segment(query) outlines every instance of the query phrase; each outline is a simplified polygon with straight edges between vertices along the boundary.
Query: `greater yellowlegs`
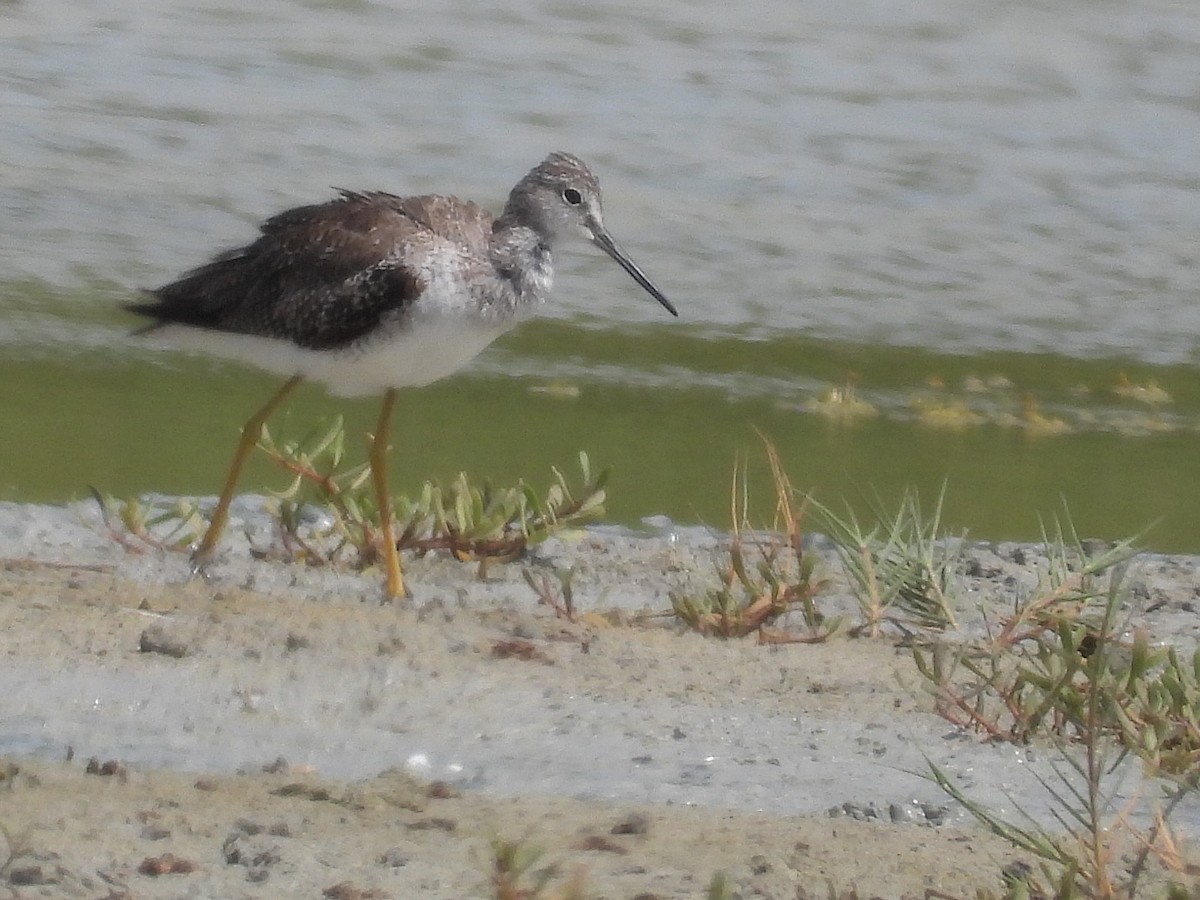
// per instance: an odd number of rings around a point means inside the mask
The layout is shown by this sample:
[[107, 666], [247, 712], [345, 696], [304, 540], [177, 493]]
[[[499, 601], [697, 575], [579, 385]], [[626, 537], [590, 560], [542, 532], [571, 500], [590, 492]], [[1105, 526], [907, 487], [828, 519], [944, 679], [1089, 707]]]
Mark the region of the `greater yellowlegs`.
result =
[[380, 517], [388, 598], [406, 595], [393, 528], [386, 467], [389, 426], [396, 388], [427, 385], [460, 369], [500, 335], [534, 312], [550, 291], [553, 275], [551, 250], [560, 237], [578, 233], [600, 247], [673, 316], [677, 311], [604, 228], [599, 181], [582, 161], [571, 154], [554, 152], [516, 183], [499, 218], [471, 202], [440, 195], [401, 197], [386, 193], [342, 191], [336, 199], [283, 212], [265, 221], [255, 242], [225, 253], [150, 294], [151, 301], [127, 305], [129, 310], [155, 320], [146, 329], [176, 345], [209, 351], [288, 376], [288, 380], [245, 424], [212, 519], [192, 558], [199, 568], [210, 559], [224, 529], [240, 473], [268, 418], [302, 379], [321, 382], [336, 396], [358, 396], [382, 392], [383, 399], [369, 457]]

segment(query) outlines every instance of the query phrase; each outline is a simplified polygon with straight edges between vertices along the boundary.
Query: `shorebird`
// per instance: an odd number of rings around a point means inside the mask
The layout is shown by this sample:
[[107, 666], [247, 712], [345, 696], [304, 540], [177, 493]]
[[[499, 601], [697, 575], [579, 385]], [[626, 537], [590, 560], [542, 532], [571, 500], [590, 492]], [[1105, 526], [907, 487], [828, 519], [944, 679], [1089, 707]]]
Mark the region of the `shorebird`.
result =
[[515, 185], [499, 218], [474, 203], [443, 195], [401, 197], [383, 192], [340, 191], [334, 200], [284, 211], [263, 223], [256, 241], [218, 256], [125, 308], [154, 321], [137, 333], [153, 333], [178, 346], [211, 352], [287, 376], [287, 380], [244, 425], [226, 480], [207, 529], [191, 558], [197, 572], [211, 559], [225, 526], [240, 474], [268, 419], [302, 380], [318, 381], [333, 395], [349, 397], [382, 393], [382, 405], [368, 455], [379, 512], [387, 598], [407, 596], [394, 533], [386, 464], [391, 415], [397, 388], [424, 386], [459, 370], [503, 333], [534, 312], [550, 293], [553, 271], [551, 250], [562, 236], [581, 235], [602, 249], [674, 317], [678, 311], [613, 239], [604, 225], [599, 181], [580, 159], [565, 152], [551, 153]]

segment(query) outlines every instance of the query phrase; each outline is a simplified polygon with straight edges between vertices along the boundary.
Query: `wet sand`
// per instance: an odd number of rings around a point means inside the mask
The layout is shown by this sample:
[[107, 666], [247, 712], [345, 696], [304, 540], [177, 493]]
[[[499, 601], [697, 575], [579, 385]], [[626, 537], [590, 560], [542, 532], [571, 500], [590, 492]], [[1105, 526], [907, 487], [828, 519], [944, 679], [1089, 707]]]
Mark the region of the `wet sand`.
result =
[[[959, 778], [973, 796], [1011, 813], [1013, 798], [1038, 815], [1049, 809], [1034, 776], [1051, 773], [1052, 749], [985, 744], [932, 715], [907, 653], [895, 641], [839, 638], [825, 644], [770, 647], [702, 638], [662, 620], [635, 623], [637, 611], [667, 609], [669, 592], [712, 584], [720, 537], [684, 528], [639, 537], [603, 528], [551, 540], [526, 562], [495, 568], [480, 582], [474, 567], [431, 556], [406, 561], [415, 599], [402, 607], [380, 605], [378, 579], [255, 560], [236, 537], [206, 581], [186, 578], [186, 559], [176, 554], [126, 552], [94, 527], [85, 508], [0, 505], [1, 756], [0, 821], [16, 851], [1, 882], [19, 897], [255, 897], [330, 896], [488, 897], [492, 840], [528, 841], [567, 874], [581, 870], [587, 897], [696, 897], [723, 870], [743, 897], [825, 896], [827, 883], [881, 897], [922, 896], [930, 889], [961, 897], [1001, 885], [1001, 869], [1021, 858], [920, 777], [926, 756]], [[1193, 644], [1199, 633], [1197, 560], [1143, 555], [1128, 571], [1140, 621], [1158, 638]], [[973, 610], [1006, 602], [1036, 579], [1037, 548], [980, 545], [961, 587]], [[578, 621], [570, 624], [540, 604], [520, 574], [524, 565], [536, 573], [574, 566]], [[830, 613], [851, 601], [824, 552], [831, 583], [823, 597]], [[1200, 834], [1195, 808], [1176, 814], [1184, 830]], [[1143, 785], [1130, 771], [1122, 794], [1135, 795]]]

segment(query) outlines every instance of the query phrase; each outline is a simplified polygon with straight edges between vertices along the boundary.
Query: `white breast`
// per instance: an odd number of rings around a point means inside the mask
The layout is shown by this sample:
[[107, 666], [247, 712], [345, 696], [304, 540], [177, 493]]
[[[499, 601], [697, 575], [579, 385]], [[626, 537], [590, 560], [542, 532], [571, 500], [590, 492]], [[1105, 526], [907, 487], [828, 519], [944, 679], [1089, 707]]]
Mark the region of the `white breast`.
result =
[[346, 348], [318, 351], [299, 347], [288, 341], [167, 324], [154, 333], [180, 349], [198, 350], [238, 361], [287, 377], [297, 374], [325, 385], [332, 395], [349, 397], [377, 394], [389, 388], [423, 386], [446, 377], [460, 370], [514, 323], [494, 323], [455, 317], [441, 317], [420, 322], [419, 327], [397, 328]]

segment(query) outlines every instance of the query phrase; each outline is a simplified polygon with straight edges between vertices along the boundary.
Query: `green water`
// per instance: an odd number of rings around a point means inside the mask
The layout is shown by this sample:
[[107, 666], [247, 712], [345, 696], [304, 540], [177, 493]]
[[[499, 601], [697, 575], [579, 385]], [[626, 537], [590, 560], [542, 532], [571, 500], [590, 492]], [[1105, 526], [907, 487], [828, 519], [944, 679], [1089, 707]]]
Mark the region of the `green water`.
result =
[[[613, 468], [607, 518], [631, 525], [652, 514], [727, 527], [730, 478], [737, 459], [747, 459], [754, 506], [764, 521], [770, 518], [770, 483], [758, 430], [776, 442], [793, 482], [829, 505], [851, 500], [861, 511], [867, 494], [893, 500], [911, 486], [931, 501], [947, 482], [946, 522], [979, 538], [1037, 538], [1041, 517], [1068, 510], [1081, 535], [1116, 539], [1150, 527], [1144, 543], [1165, 551], [1200, 551], [1200, 480], [1194, 476], [1200, 389], [1192, 369], [1014, 354], [955, 357], [890, 347], [832, 344], [789, 335], [767, 340], [710, 335], [668, 324], [625, 331], [556, 321], [537, 321], [504, 338], [472, 370], [437, 385], [401, 394], [394, 425], [394, 489], [411, 491], [427, 478], [447, 480], [460, 470], [504, 484], [520, 477], [545, 486], [552, 464], [574, 471], [575, 454], [586, 449], [595, 464]], [[0, 360], [0, 497], [28, 501], [59, 501], [86, 496], [89, 484], [121, 496], [146, 491], [209, 495], [219, 488], [241, 423], [279, 383], [269, 375], [207, 359], [146, 349], [124, 339], [124, 320], [104, 319], [92, 348], [10, 345]], [[340, 411], [353, 437], [372, 430], [377, 402], [333, 399], [316, 385], [302, 388], [273, 424], [273, 434], [299, 436]], [[842, 423], [812, 410], [819, 397], [850, 381], [876, 415]], [[244, 490], [283, 486], [284, 477], [261, 459], [246, 474]], [[1115, 392], [1123, 373], [1130, 384], [1166, 391], [1157, 404]], [[1028, 427], [1032, 415], [1057, 420], [1064, 434]], [[969, 412], [940, 420], [922, 413], [931, 407]]]

